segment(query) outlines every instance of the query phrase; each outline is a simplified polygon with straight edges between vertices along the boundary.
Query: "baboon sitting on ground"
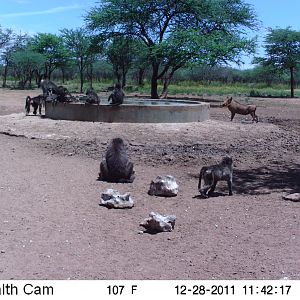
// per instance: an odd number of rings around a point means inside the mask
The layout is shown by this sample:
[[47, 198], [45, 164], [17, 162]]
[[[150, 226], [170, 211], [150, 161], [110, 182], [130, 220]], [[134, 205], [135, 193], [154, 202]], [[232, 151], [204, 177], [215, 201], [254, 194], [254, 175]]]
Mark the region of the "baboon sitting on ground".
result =
[[133, 168], [133, 163], [129, 161], [126, 150], [124, 142], [121, 138], [114, 138], [109, 145], [106, 152], [106, 156], [100, 164], [100, 171], [98, 179], [99, 180], [118, 183], [132, 183], [135, 178]]
[[120, 83], [116, 83], [113, 91], [109, 97], [108, 100], [109, 103], [111, 99], [111, 105], [119, 105], [123, 103], [125, 94], [124, 93], [121, 87], [121, 85]]
[[[203, 197], [208, 197], [214, 192], [216, 185], [218, 181], [227, 181], [230, 197], [232, 194], [232, 182], [233, 166], [233, 162], [231, 157], [227, 157], [223, 158], [220, 164], [204, 167], [201, 169], [199, 177], [198, 189], [200, 193]], [[204, 184], [203, 188], [201, 185], [201, 181], [203, 177]]]

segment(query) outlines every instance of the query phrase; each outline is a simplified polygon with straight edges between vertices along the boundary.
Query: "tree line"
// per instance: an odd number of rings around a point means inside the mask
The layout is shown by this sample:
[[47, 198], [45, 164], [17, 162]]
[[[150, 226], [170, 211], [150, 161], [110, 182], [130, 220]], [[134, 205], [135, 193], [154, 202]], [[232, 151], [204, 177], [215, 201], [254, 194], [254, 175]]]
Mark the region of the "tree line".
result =
[[[60, 74], [62, 81], [72, 73], [77, 73], [80, 80], [80, 92], [83, 92], [84, 82], [88, 82], [90, 87], [99, 76], [112, 76], [125, 87], [129, 76], [134, 76], [139, 86], [146, 80], [150, 81], [150, 93], [152, 98], [166, 97], [169, 84], [185, 76], [184, 80], [210, 80], [247, 82], [261, 80], [269, 85], [282, 79], [289, 72], [292, 98], [293, 97], [300, 56], [300, 33], [289, 28], [281, 29], [270, 29], [265, 39], [265, 57], [257, 57], [254, 61], [256, 67], [251, 70], [239, 71], [229, 67], [231, 63], [241, 63], [242, 55], [255, 53], [256, 45], [256, 38], [249, 38], [249, 32], [255, 30], [259, 24], [253, 7], [242, 0], [221, 0], [215, 1], [197, 0], [144, 0], [140, 1], [134, 0], [103, 0], [90, 10], [84, 18], [84, 27], [74, 29], [61, 29], [59, 34], [39, 33], [34, 36], [14, 33], [11, 29], [0, 28], [0, 46], [2, 79], [2, 86], [6, 87], [9, 74], [17, 79], [21, 88], [38, 84], [42, 78], [52, 78], [53, 74]], [[162, 91], [157, 90], [160, 82], [163, 86]]]

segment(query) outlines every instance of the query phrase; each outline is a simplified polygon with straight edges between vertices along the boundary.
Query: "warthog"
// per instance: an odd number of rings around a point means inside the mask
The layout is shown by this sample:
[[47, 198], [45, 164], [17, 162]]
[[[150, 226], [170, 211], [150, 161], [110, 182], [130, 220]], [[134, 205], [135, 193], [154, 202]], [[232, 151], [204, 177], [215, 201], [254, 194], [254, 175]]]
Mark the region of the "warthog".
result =
[[258, 118], [255, 114], [256, 109], [256, 105], [244, 105], [238, 102], [233, 100], [232, 97], [227, 97], [227, 98], [223, 103], [221, 106], [222, 107], [228, 107], [231, 113], [231, 121], [232, 121], [236, 113], [239, 114], [244, 115], [248, 115], [249, 113], [252, 117], [254, 122], [255, 121], [258, 122]]

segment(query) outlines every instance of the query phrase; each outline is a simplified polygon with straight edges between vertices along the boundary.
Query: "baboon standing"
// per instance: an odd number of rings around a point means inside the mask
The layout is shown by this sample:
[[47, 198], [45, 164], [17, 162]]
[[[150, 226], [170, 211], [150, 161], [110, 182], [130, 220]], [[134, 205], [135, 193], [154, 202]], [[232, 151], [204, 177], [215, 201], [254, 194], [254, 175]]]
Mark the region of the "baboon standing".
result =
[[40, 88], [41, 88], [43, 92], [43, 95], [46, 99], [47, 96], [51, 96], [53, 94], [57, 94], [57, 90], [58, 88], [56, 84], [55, 84], [51, 81], [47, 79], [42, 79], [40, 83]]
[[107, 182], [126, 183], [132, 183], [135, 178], [133, 168], [133, 163], [129, 161], [126, 150], [125, 144], [121, 138], [114, 138], [110, 143], [106, 152], [106, 156], [100, 164], [100, 170], [98, 180], [109, 181]]
[[[227, 181], [230, 197], [232, 194], [232, 184], [233, 166], [233, 162], [231, 157], [227, 157], [223, 158], [220, 164], [204, 167], [201, 169], [199, 177], [198, 189], [201, 195], [207, 198], [208, 197], [214, 192], [216, 185], [218, 181]], [[201, 185], [201, 181], [203, 177], [204, 184], [203, 188]]]
[[120, 83], [116, 83], [113, 91], [110, 95], [108, 99], [108, 101], [109, 103], [111, 99], [111, 105], [119, 105], [123, 103], [125, 94], [124, 93], [121, 87], [121, 85]]
[[44, 97], [43, 95], [39, 95], [35, 97], [33, 97], [27, 96], [25, 102], [25, 107], [26, 115], [28, 115], [30, 111], [30, 104], [33, 108], [33, 114], [36, 115], [37, 113], [37, 109], [39, 109], [39, 113], [41, 116], [41, 109], [43, 104], [44, 106]]
[[43, 95], [47, 102], [48, 101], [66, 102], [70, 102], [74, 100], [76, 100], [75, 99], [67, 89], [63, 86], [58, 86], [54, 83], [51, 81], [47, 79], [43, 79], [40, 83], [40, 87], [41, 87], [43, 91]]

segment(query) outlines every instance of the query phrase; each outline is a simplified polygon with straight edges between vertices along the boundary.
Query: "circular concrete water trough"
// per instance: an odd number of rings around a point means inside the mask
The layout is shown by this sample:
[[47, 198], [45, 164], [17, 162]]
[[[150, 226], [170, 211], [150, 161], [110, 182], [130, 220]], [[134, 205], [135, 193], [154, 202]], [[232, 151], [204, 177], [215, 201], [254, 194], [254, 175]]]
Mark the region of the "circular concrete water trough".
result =
[[86, 104], [78, 102], [64, 103], [58, 103], [46, 102], [45, 117], [57, 120], [70, 120], [83, 121], [119, 123], [174, 123], [197, 122], [204, 121], [209, 119], [209, 104], [195, 101], [175, 100], [170, 99], [166, 100], [153, 100], [143, 99], [127, 98], [121, 106], [112, 106], [106, 103], [98, 105], [94, 104]]

